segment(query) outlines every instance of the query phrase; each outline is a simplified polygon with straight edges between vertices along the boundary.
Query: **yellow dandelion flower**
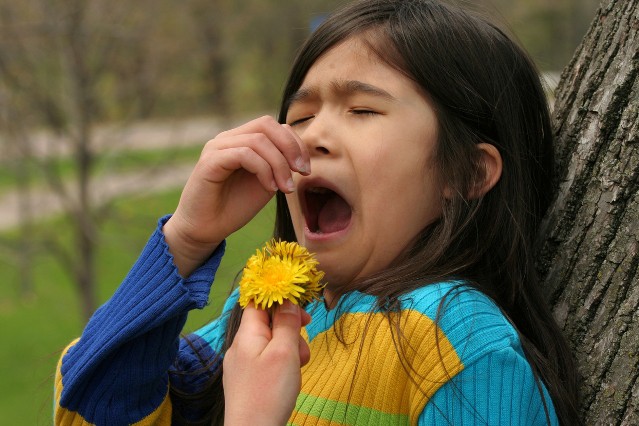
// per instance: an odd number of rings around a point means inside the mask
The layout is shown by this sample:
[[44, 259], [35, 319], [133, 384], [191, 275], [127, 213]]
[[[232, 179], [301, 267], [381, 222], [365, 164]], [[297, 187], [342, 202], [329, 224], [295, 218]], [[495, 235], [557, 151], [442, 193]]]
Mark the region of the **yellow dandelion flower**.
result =
[[239, 285], [239, 303], [244, 309], [252, 300], [256, 306], [264, 309], [271, 308], [274, 302], [281, 304], [287, 299], [296, 304], [305, 304], [317, 298], [323, 286], [320, 281], [325, 274], [317, 269], [318, 262], [307, 249], [294, 242], [276, 241], [274, 239], [266, 243], [265, 247], [257, 250], [255, 255], [249, 258], [245, 267]]

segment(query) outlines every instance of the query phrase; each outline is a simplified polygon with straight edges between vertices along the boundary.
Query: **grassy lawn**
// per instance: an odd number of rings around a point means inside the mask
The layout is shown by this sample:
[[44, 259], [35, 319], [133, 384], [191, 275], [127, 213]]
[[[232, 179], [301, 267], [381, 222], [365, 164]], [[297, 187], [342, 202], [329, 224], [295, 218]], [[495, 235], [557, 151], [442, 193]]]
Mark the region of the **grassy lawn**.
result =
[[[84, 325], [80, 317], [80, 309], [69, 278], [50, 254], [42, 252], [35, 259], [33, 267], [35, 289], [33, 297], [24, 300], [17, 296], [17, 270], [11, 259], [0, 257], [0, 275], [2, 279], [0, 290], [0, 331], [3, 341], [0, 357], [0, 410], [3, 425], [47, 425], [51, 423], [52, 391], [52, 377], [59, 353], [68, 342], [79, 335]], [[102, 303], [111, 295], [135, 260], [160, 216], [173, 210], [179, 196], [178, 191], [158, 195], [121, 200], [115, 206], [113, 213], [103, 226], [97, 267], [99, 276], [99, 298]], [[216, 316], [230, 290], [233, 279], [250, 255], [270, 236], [274, 217], [274, 208], [270, 205], [247, 226], [229, 238], [226, 253], [214, 284], [209, 306], [190, 315], [185, 331], [194, 330]], [[64, 238], [68, 238], [68, 227], [63, 220], [55, 220], [44, 225]], [[11, 234], [0, 235], [3, 240], [16, 239]]]

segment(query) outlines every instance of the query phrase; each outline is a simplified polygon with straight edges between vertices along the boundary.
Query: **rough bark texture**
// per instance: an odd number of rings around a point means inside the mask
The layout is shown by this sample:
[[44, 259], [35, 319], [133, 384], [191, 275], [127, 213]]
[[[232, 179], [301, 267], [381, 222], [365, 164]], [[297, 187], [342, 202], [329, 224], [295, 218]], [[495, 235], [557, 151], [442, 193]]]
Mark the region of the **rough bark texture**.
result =
[[540, 270], [556, 316], [571, 341], [582, 378], [582, 394], [581, 409], [584, 425], [639, 425], [639, 284], [638, 280], [639, 244], [639, 0], [604, 0], [592, 26], [561, 79], [555, 106], [555, 134], [558, 146], [558, 194], [542, 229]]

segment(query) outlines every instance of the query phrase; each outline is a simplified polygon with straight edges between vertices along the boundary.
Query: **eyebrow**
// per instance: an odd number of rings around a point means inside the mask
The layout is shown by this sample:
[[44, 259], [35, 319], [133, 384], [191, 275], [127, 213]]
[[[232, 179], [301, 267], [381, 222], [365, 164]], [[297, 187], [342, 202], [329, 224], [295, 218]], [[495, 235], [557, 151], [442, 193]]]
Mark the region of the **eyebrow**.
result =
[[[337, 94], [337, 95], [346, 97], [361, 93], [383, 98], [392, 101], [397, 99], [386, 91], [376, 86], [356, 80], [345, 80], [343, 81], [334, 81], [330, 84], [332, 92]], [[306, 88], [301, 88], [291, 95], [288, 99], [288, 106], [292, 105], [293, 103], [306, 101], [320, 97], [319, 96], [319, 90], [315, 87], [310, 87]]]

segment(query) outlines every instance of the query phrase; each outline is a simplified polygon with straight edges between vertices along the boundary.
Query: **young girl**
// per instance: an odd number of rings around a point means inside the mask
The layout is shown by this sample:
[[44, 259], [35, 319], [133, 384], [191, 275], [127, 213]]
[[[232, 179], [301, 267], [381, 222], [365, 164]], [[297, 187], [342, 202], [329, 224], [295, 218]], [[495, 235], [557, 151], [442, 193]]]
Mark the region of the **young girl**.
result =
[[[302, 47], [285, 89], [278, 122], [265, 116], [219, 135], [206, 145], [173, 215], [162, 220], [139, 259], [114, 297], [97, 311], [80, 338], [62, 355], [56, 382], [56, 423], [61, 424], [222, 424], [280, 425], [371, 424], [576, 424], [575, 372], [567, 346], [541, 295], [532, 257], [535, 234], [551, 198], [553, 152], [548, 110], [538, 76], [530, 60], [504, 33], [480, 18], [435, 0], [367, 0], [354, 3], [329, 18]], [[224, 250], [224, 239], [249, 221], [278, 192], [275, 237], [298, 242], [316, 254], [327, 284], [321, 301], [306, 306], [313, 320], [289, 302], [276, 310], [271, 323], [266, 313], [249, 307], [242, 313], [232, 293], [220, 318], [187, 338], [178, 338], [189, 310], [206, 306], [210, 285]]]

